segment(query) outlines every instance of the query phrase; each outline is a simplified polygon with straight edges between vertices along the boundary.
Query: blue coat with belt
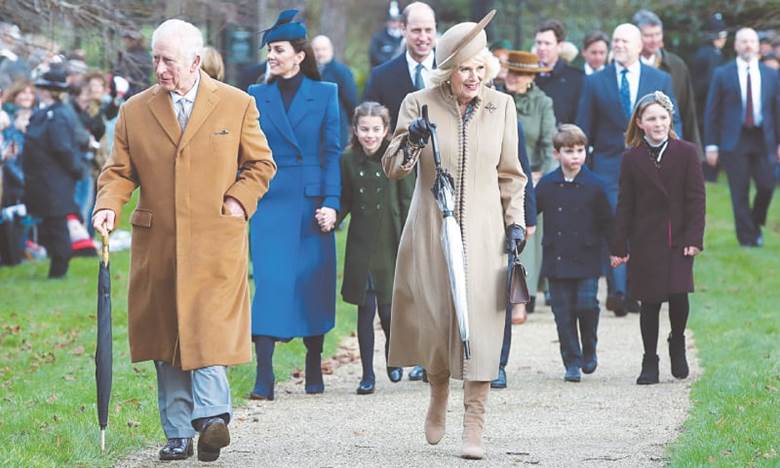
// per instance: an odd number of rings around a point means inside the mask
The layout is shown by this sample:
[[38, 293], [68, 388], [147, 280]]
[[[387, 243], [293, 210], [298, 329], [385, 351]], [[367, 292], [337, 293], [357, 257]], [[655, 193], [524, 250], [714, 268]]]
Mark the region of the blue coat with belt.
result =
[[336, 259], [334, 234], [321, 232], [315, 219], [315, 210], [323, 206], [339, 210], [340, 182], [339, 106], [337, 86], [331, 83], [317, 82], [304, 77], [296, 94], [286, 112], [277, 83], [250, 86], [247, 92], [255, 98], [260, 114], [260, 125], [270, 145], [278, 171], [250, 224], [250, 243], [256, 289], [252, 307], [252, 334], [286, 339], [324, 334], [334, 326], [336, 293]]
[[[625, 136], [629, 121], [629, 116], [625, 115], [621, 105], [617, 77], [616, 67], [613, 62], [600, 71], [586, 77], [581, 94], [577, 114], [576, 124], [584, 131], [593, 150], [591, 161], [591, 168], [604, 179], [611, 206], [615, 207], [617, 202], [618, 182], [622, 155], [626, 149]], [[675, 111], [673, 118], [674, 128], [678, 135], [682, 135], [682, 126], [670, 74], [641, 63], [640, 79], [636, 97], [637, 101], [647, 94], [660, 90], [673, 100]]]
[[[739, 142], [745, 114], [745, 110], [743, 105], [736, 61], [734, 60], [715, 69], [709, 88], [705, 113], [705, 145], [718, 145], [720, 151], [731, 152], [735, 150]], [[758, 64], [761, 77], [761, 109], [762, 119], [761, 126], [768, 155], [773, 162], [780, 139], [780, 82], [777, 72], [762, 64]]]

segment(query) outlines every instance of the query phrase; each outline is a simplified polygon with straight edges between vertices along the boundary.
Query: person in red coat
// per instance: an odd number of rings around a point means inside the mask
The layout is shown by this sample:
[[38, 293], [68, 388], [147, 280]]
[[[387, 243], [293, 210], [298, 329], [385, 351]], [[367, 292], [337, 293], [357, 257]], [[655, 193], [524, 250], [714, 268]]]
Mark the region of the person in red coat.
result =
[[688, 294], [694, 291], [693, 260], [703, 249], [703, 237], [705, 222], [705, 192], [702, 171], [695, 146], [678, 138], [672, 127], [674, 109], [671, 99], [659, 90], [641, 98], [637, 103], [626, 134], [626, 145], [629, 149], [624, 153], [619, 182], [619, 192], [613, 236], [610, 247], [612, 267], [628, 262], [628, 279], [632, 293], [641, 303], [640, 325], [644, 348], [643, 367], [636, 384], [651, 384], [659, 382], [657, 346], [659, 327], [659, 312], [662, 302], [668, 302], [671, 332], [668, 339], [672, 376], [681, 379], [687, 377], [689, 372], [685, 352], [685, 329], [689, 311]]

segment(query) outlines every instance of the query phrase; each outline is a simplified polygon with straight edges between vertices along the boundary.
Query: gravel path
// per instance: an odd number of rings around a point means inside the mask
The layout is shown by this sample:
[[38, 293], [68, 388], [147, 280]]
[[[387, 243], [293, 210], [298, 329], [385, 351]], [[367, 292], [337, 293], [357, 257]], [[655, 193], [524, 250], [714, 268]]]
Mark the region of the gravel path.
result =
[[[599, 328], [599, 369], [578, 384], [564, 383], [553, 317], [549, 309], [541, 306], [525, 325], [513, 327], [513, 348], [508, 368], [509, 388], [490, 392], [485, 437], [487, 456], [481, 466], [518, 466], [585, 467], [664, 466], [666, 446], [677, 437], [688, 411], [690, 385], [700, 372], [689, 340], [689, 359], [692, 377], [680, 382], [671, 377], [665, 337], [668, 333], [668, 317], [662, 313], [659, 353], [661, 360], [661, 384], [641, 387], [634, 384], [640, 369], [642, 351], [637, 313], [620, 319], [603, 310]], [[389, 383], [381, 355], [382, 333], [377, 331], [376, 356], [377, 393], [364, 397], [354, 394], [360, 377], [360, 362], [345, 363], [325, 378], [326, 393], [318, 396], [304, 395], [302, 382], [279, 384], [275, 402], [250, 402], [237, 410], [231, 428], [232, 442], [217, 462], [202, 465], [215, 466], [371, 467], [404, 466], [446, 467], [478, 465], [458, 458], [463, 414], [461, 384], [452, 380], [446, 435], [438, 446], [427, 446], [422, 427], [428, 398], [427, 388], [418, 382]], [[157, 446], [125, 459], [119, 466], [130, 467], [150, 466], [157, 462]], [[342, 352], [354, 353], [356, 338], [346, 339]], [[187, 463], [175, 463], [175, 467], [200, 465], [193, 456]]]

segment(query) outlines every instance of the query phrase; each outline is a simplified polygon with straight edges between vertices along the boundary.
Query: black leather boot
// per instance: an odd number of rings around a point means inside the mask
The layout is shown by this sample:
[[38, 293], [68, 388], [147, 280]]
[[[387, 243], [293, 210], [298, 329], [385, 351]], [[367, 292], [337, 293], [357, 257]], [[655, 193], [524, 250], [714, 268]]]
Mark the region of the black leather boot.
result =
[[646, 385], [659, 383], [659, 360], [658, 355], [648, 355], [643, 355], [642, 368], [640, 375], [637, 379], [636, 383], [639, 385]]
[[671, 364], [671, 372], [674, 377], [678, 379], [683, 379], [689, 376], [689, 367], [687, 361], [686, 355], [685, 338], [684, 334], [677, 336], [670, 334], [668, 338], [669, 352]]

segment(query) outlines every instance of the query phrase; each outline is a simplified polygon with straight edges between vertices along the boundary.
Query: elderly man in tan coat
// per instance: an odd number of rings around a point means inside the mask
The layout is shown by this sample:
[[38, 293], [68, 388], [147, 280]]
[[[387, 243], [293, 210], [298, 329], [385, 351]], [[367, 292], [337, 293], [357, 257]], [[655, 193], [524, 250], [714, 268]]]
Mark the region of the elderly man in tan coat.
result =
[[99, 178], [93, 225], [103, 234], [112, 230], [132, 192], [139, 187], [139, 202], [130, 219], [133, 231], [128, 306], [129, 337], [132, 362], [154, 360], [157, 372], [160, 419], [169, 442], [160, 450], [160, 460], [185, 459], [193, 454], [193, 438], [199, 430], [198, 458], [203, 461], [217, 460], [221, 449], [229, 444], [228, 424], [232, 411], [226, 366], [251, 361], [249, 294], [247, 279], [247, 220], [253, 213], [276, 170], [268, 144], [259, 126], [256, 105], [250, 95], [212, 79], [200, 71], [202, 34], [195, 26], [180, 20], [167, 20], [152, 35], [153, 60], [158, 84], [131, 98], [120, 110], [112, 153]]

